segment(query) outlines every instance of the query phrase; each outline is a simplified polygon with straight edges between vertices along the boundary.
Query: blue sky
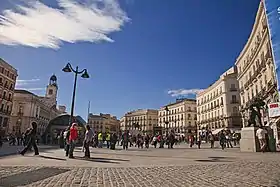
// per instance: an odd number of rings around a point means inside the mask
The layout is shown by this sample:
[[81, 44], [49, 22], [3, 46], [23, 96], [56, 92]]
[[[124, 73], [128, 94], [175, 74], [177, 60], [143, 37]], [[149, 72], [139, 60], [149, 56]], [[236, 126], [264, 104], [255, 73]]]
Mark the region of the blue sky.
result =
[[[17, 87], [31, 90], [37, 94], [43, 94], [49, 78], [53, 73], [57, 75], [59, 88], [58, 103], [66, 106], [70, 111], [74, 74], [63, 73], [61, 69], [69, 62], [74, 66], [78, 65], [82, 69], [87, 68], [91, 77], [87, 80], [79, 78], [78, 82], [75, 113], [81, 115], [86, 118], [88, 101], [91, 100], [91, 113], [110, 113], [119, 117], [129, 110], [144, 108], [158, 108], [177, 99], [167, 91], [185, 89], [175, 93], [183, 93], [185, 97], [196, 97], [192, 93], [198, 89], [206, 88], [218, 78], [220, 74], [234, 64], [236, 58], [246, 42], [251, 31], [257, 9], [259, 4], [259, 0], [211, 0], [119, 0], [121, 1], [107, 0], [103, 3], [96, 4], [96, 0], [83, 0], [84, 6], [74, 4], [69, 0], [45, 0], [40, 4], [33, 4], [33, 8], [19, 11], [19, 14], [12, 14], [19, 1], [13, 0], [0, 1], [1, 15], [6, 18], [13, 18], [13, 24], [3, 26], [7, 19], [0, 19], [0, 56], [18, 70], [19, 75], [18, 79], [23, 81]], [[30, 5], [20, 4], [26, 8]], [[12, 10], [10, 12], [4, 11], [8, 9]], [[56, 9], [61, 9], [60, 13]], [[24, 10], [28, 15], [24, 15]]]

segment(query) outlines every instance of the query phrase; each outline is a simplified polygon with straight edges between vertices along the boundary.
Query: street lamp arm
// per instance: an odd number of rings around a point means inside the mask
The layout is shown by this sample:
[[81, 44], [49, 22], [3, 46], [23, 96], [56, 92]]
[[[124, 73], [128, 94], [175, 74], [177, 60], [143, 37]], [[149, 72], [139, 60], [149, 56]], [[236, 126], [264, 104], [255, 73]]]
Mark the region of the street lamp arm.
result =
[[85, 70], [87, 69], [83, 69], [82, 71], [75, 72], [78, 74], [81, 74], [87, 71]]
[[70, 68], [72, 72], [76, 73], [75, 69], [74, 69], [70, 63], [67, 63], [68, 67]]

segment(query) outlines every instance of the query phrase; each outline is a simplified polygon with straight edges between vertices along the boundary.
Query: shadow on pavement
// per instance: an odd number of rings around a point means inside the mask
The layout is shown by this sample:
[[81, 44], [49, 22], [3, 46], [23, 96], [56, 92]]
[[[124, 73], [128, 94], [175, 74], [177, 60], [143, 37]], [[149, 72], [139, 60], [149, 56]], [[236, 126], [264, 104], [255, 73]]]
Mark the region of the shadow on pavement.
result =
[[25, 172], [1, 178], [0, 176], [0, 186], [3, 187], [10, 187], [23, 186], [31, 184], [35, 182], [43, 180], [47, 178], [52, 177], [69, 171], [71, 170], [56, 168], [45, 167], [39, 169]]
[[98, 162], [104, 163], [115, 164], [120, 164], [120, 162], [113, 162], [116, 161], [130, 161], [128, 160], [119, 159], [107, 158], [98, 158], [90, 157], [92, 158], [77, 157], [76, 155], [75, 159], [87, 161]]
[[63, 158], [61, 158], [53, 157], [41, 155], [39, 157], [46, 159], [54, 160], [65, 161], [67, 160]]
[[201, 162], [213, 162], [211, 163], [216, 162], [234, 162], [230, 160], [227, 159], [236, 159], [232, 157], [207, 157], [210, 159], [202, 159], [196, 160], [194, 161]]

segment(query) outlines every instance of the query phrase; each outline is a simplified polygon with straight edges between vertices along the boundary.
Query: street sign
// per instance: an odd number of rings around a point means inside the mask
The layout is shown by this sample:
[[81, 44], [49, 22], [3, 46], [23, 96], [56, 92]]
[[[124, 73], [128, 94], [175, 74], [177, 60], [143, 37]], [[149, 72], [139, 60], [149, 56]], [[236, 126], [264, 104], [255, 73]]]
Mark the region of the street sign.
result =
[[280, 103], [270, 103], [272, 104], [268, 104], [268, 109], [270, 119], [271, 118], [280, 116]]

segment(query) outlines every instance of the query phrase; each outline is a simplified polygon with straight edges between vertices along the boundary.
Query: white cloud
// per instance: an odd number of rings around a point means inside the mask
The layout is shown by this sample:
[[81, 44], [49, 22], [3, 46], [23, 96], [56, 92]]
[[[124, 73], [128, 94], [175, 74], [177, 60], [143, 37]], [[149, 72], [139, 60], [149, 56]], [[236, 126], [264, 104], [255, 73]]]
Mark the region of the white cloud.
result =
[[168, 94], [172, 96], [172, 97], [185, 96], [190, 95], [194, 95], [204, 90], [202, 89], [180, 89], [176, 90], [172, 90], [168, 91]]
[[115, 31], [120, 31], [125, 22], [129, 20], [124, 11], [120, 7], [117, 0], [83, 0], [83, 2], [80, 0], [56, 0], [60, 9], [50, 7], [36, 0], [28, 0], [28, 3], [16, 6], [17, 10], [4, 10], [1, 16], [0, 13], [0, 44], [9, 45], [22, 45], [36, 48], [41, 47], [58, 49], [63, 42], [75, 43], [80, 41], [97, 42], [102, 41], [113, 42], [113, 40], [107, 35]]
[[21, 90], [34, 91], [42, 91], [46, 89], [44, 88], [17, 88], [15, 89]]
[[30, 84], [40, 81], [40, 79], [31, 79], [27, 80], [16, 80], [16, 87]]

